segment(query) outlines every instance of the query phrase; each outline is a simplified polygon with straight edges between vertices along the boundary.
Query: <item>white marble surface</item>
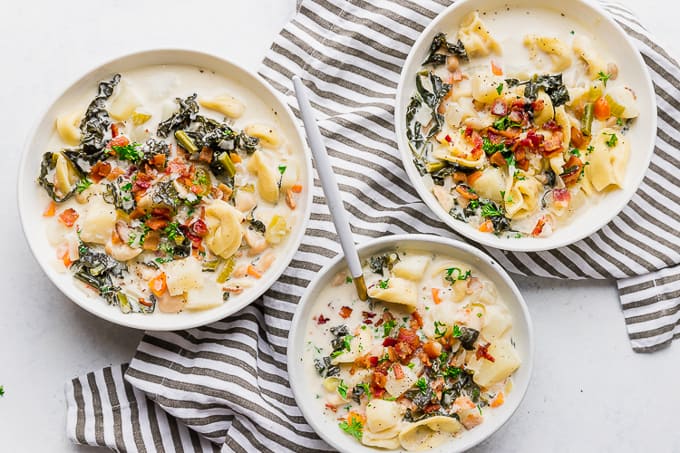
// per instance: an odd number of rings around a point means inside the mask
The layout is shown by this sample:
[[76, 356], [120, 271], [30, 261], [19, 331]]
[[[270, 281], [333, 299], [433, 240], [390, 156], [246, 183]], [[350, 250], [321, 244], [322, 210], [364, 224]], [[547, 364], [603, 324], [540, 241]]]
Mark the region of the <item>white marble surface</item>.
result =
[[[294, 12], [295, 0], [208, 0], [201, 2], [201, 13], [195, 13], [186, 1], [138, 2], [131, 0], [49, 2], [28, 0], [3, 3], [3, 25], [0, 29], [0, 49], [4, 58], [0, 89], [0, 142], [3, 150], [7, 184], [0, 194], [0, 205], [7, 207], [0, 225], [0, 234], [6, 247], [0, 255], [0, 282], [4, 300], [0, 307], [0, 381], [7, 393], [0, 401], [0, 451], [42, 451], [59, 452], [91, 450], [74, 446], [66, 439], [63, 383], [74, 375], [129, 360], [142, 333], [111, 325], [95, 318], [63, 298], [40, 271], [21, 234], [15, 202], [15, 174], [26, 133], [51, 98], [84, 71], [116, 55], [157, 46], [197, 48], [240, 61], [255, 70], [273, 37]], [[680, 406], [680, 395], [675, 384], [680, 373], [680, 345], [651, 355], [635, 355], [629, 347], [613, 282], [558, 282], [553, 280], [517, 278], [531, 309], [536, 329], [536, 355], [533, 385], [514, 419], [476, 452], [661, 452], [680, 451], [676, 409]], [[680, 14], [680, 5], [666, 0], [626, 1], [676, 56], [680, 54], [675, 18]]]

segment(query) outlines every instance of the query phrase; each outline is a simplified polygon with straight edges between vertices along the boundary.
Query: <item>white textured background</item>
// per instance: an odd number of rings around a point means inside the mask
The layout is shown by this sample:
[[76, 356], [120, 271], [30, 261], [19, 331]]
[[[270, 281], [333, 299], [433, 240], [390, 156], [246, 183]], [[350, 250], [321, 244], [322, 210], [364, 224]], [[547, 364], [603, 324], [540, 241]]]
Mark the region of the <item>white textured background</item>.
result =
[[[129, 52], [156, 47], [195, 48], [234, 59], [255, 70], [271, 41], [294, 12], [296, 0], [250, 0], [138, 2], [131, 0], [48, 2], [38, 0], [6, 1], [1, 2], [0, 52], [3, 58], [0, 76], [0, 141], [5, 184], [0, 193], [0, 206], [5, 207], [0, 223], [0, 295], [0, 381], [7, 393], [0, 401], [0, 452], [61, 452], [90, 450], [73, 446], [65, 437], [64, 381], [78, 374], [129, 360], [142, 333], [107, 324], [86, 313], [63, 297], [41, 272], [23, 239], [16, 210], [15, 181], [21, 150], [29, 129], [52, 98], [82, 73], [104, 61]], [[680, 392], [676, 383], [680, 374], [680, 344], [652, 355], [634, 355], [629, 346], [614, 286], [612, 282], [563, 282], [533, 278], [516, 279], [529, 304], [536, 329], [536, 355], [533, 385], [515, 417], [499, 433], [474, 452], [680, 452], [680, 431], [677, 424]], [[680, 17], [680, 4], [669, 0], [624, 1], [674, 54], [680, 55], [676, 18]]]

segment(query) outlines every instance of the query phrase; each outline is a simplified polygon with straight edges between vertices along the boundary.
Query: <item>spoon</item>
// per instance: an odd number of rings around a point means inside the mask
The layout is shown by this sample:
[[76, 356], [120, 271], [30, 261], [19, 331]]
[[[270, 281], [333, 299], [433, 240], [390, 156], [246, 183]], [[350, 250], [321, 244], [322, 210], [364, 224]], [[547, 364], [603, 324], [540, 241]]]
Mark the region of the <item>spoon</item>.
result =
[[367, 300], [367, 290], [362, 268], [347, 216], [343, 204], [340, 191], [320, 132], [304, 86], [299, 76], [293, 76], [293, 82], [302, 118], [321, 183], [336, 231], [340, 239], [341, 246], [349, 267], [350, 272], [359, 297], [363, 301]]

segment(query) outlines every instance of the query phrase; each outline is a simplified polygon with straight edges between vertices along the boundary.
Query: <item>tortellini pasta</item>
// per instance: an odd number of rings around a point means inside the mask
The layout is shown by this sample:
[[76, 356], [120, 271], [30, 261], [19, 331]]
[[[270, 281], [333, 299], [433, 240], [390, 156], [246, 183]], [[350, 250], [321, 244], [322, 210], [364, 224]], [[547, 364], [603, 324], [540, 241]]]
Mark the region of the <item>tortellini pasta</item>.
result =
[[452, 141], [445, 139], [435, 146], [433, 156], [439, 159], [443, 160], [469, 168], [478, 168], [482, 166], [486, 160], [485, 154], [471, 143], [461, 133], [454, 133], [453, 135], [447, 134], [448, 138]]
[[277, 203], [279, 198], [279, 173], [274, 170], [273, 165], [261, 150], [257, 150], [251, 157], [247, 165], [248, 171], [257, 175], [257, 188], [262, 199], [270, 203]]
[[494, 53], [501, 54], [501, 48], [499, 44], [489, 31], [487, 27], [481, 19], [478, 12], [474, 11], [464, 18], [458, 31], [457, 37], [464, 45], [467, 52], [470, 56], [485, 56]]
[[537, 209], [539, 198], [539, 194], [542, 188], [542, 184], [533, 177], [526, 177], [526, 179], [514, 181], [509, 189], [505, 194], [505, 204], [506, 214], [508, 218], [515, 219], [521, 218], [530, 214]]
[[453, 439], [458, 432], [463, 428], [460, 422], [454, 418], [443, 416], [434, 416], [408, 425], [399, 435], [399, 440], [403, 448], [409, 451], [424, 451], [429, 449], [433, 449]]
[[401, 258], [393, 267], [392, 271], [395, 276], [415, 281], [420, 280], [423, 276], [430, 261], [429, 257], [421, 255], [408, 255]]
[[625, 173], [630, 151], [629, 145], [627, 141], [620, 133], [613, 129], [609, 128], [605, 128], [595, 135], [592, 142], [593, 150], [589, 157], [589, 164], [585, 168], [585, 175], [596, 191], [602, 191], [611, 186], [622, 187], [625, 179]]
[[183, 307], [188, 310], [207, 310], [223, 304], [222, 293], [219, 286], [210, 284], [204, 281], [199, 288], [191, 289], [187, 291], [186, 303]]
[[56, 120], [56, 129], [61, 139], [67, 144], [73, 146], [80, 144], [81, 131], [79, 126], [82, 118], [82, 112], [76, 111], [58, 116]]
[[113, 232], [116, 221], [116, 210], [114, 206], [105, 202], [101, 197], [97, 196], [92, 198], [89, 202], [87, 211], [80, 226], [80, 237], [83, 242], [88, 243], [104, 245], [110, 240]]
[[555, 117], [555, 110], [551, 100], [548, 94], [541, 90], [538, 94], [537, 99], [543, 102], [543, 109], [539, 113], [534, 115], [534, 122], [539, 126], [543, 126], [547, 122], [551, 120]]
[[206, 239], [206, 244], [214, 254], [221, 256], [223, 258], [230, 258], [238, 249], [241, 245], [243, 234], [241, 223], [243, 220], [243, 214], [228, 203], [221, 200], [214, 200], [205, 208], [205, 220], [209, 233]]
[[501, 90], [498, 89], [504, 85], [504, 80], [502, 77], [493, 75], [486, 72], [479, 72], [474, 74], [471, 79], [472, 81], [472, 96], [474, 100], [484, 103], [489, 104], [501, 96]]
[[55, 166], [54, 187], [60, 196], [64, 196], [72, 191], [77, 183], [80, 179], [80, 176], [74, 166], [66, 156], [62, 153], [58, 153]]
[[567, 46], [559, 38], [544, 36], [540, 36], [531, 34], [524, 37], [524, 44], [529, 50], [531, 59], [536, 60], [539, 50], [545, 52], [551, 60], [552, 64], [551, 70], [554, 72], [561, 72], [567, 69], [572, 63], [570, 52]]
[[401, 367], [403, 376], [398, 379], [396, 378], [394, 369], [392, 368], [388, 371], [387, 380], [385, 387], [386, 391], [393, 397], [399, 397], [412, 387], [417, 380], [417, 377], [413, 370], [407, 367]]
[[165, 269], [168, 292], [172, 296], [182, 295], [192, 290], [203, 287], [203, 275], [200, 263], [192, 257], [185, 258], [187, 259], [172, 261], [166, 264]]
[[580, 58], [584, 60], [587, 65], [588, 76], [592, 79], [596, 79], [601, 72], [606, 72], [606, 64], [595, 49], [591, 40], [587, 36], [579, 35], [574, 38], [573, 43], [573, 50]]
[[220, 95], [210, 98], [205, 98], [199, 99], [199, 104], [203, 107], [219, 112], [232, 119], [237, 119], [241, 117], [245, 111], [245, 105], [233, 96], [224, 94], [225, 95]]
[[501, 202], [502, 200], [501, 194], [504, 190], [506, 185], [506, 177], [501, 169], [492, 167], [485, 171], [477, 178], [472, 182], [471, 186], [476, 192], [478, 194], [483, 197], [494, 201]]
[[391, 278], [388, 280], [384, 280], [369, 287], [368, 292], [369, 297], [383, 301], [410, 306], [415, 306], [417, 302], [418, 292], [417, 285], [412, 281], [400, 278]]
[[333, 364], [342, 363], [350, 363], [357, 359], [358, 357], [367, 353], [370, 347], [372, 339], [370, 332], [363, 330], [351, 338], [348, 350], [342, 350], [344, 351], [332, 359]]
[[263, 124], [252, 124], [245, 127], [244, 130], [247, 135], [258, 138], [263, 147], [274, 149], [278, 148], [281, 144], [281, 138], [277, 130], [270, 126]]
[[503, 381], [513, 373], [520, 366], [520, 361], [516, 351], [508, 339], [500, 339], [492, 343], [487, 352], [494, 358], [494, 362], [482, 357], [477, 358], [474, 354], [471, 358], [468, 365], [470, 369], [474, 371], [473, 379], [475, 383], [483, 387], [489, 387]]
[[136, 109], [141, 103], [137, 94], [132, 86], [123, 79], [118, 85], [117, 92], [112, 99], [108, 108], [108, 111], [111, 117], [119, 121], [123, 121], [127, 120], [132, 116]]
[[366, 425], [367, 429], [375, 433], [383, 431], [394, 427], [400, 423], [401, 419], [401, 407], [397, 402], [377, 399], [369, 402], [366, 407]]

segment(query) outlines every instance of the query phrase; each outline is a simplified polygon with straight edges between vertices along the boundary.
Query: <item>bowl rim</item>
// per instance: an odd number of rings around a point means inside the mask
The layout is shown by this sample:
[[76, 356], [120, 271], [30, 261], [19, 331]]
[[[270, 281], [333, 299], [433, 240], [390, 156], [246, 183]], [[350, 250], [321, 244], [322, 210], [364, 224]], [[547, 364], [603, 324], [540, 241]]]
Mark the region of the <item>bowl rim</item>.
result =
[[[384, 236], [366, 241], [356, 246], [359, 255], [367, 249], [375, 247], [385, 247], [405, 241], [412, 243], [428, 243], [454, 248], [483, 261], [496, 271], [497, 275], [506, 283], [519, 306], [523, 320], [526, 324], [526, 331], [527, 357], [522, 360], [522, 368], [527, 370], [527, 380], [522, 388], [513, 387], [513, 392], [520, 391], [521, 393], [516, 405], [503, 419], [498, 419], [497, 424], [486, 436], [480, 438], [470, 445], [465, 446], [465, 450], [473, 447], [489, 438], [510, 420], [517, 411], [525, 398], [533, 376], [533, 366], [535, 351], [533, 322], [527, 304], [517, 286], [508, 273], [494, 258], [470, 244], [454, 239], [427, 234], [400, 234]], [[339, 451], [343, 452], [342, 446], [335, 442], [334, 437], [323, 430], [316, 417], [320, 414], [313, 411], [311, 407], [303, 404], [301, 383], [290, 376], [302, 374], [297, 361], [303, 352], [295, 348], [295, 338], [299, 335], [304, 335], [304, 319], [302, 313], [307, 306], [315, 302], [311, 299], [312, 295], [318, 291], [318, 287], [331, 270], [344, 260], [344, 254], [341, 252], [318, 271], [316, 277], [308, 286], [304, 294], [298, 303], [291, 324], [287, 347], [287, 367], [290, 386], [297, 406], [307, 422], [321, 438], [331, 446]], [[452, 445], [448, 453], [458, 453], [464, 451]]]
[[[312, 205], [313, 169], [311, 153], [299, 122], [283, 95], [275, 90], [262, 76], [229, 58], [190, 48], [168, 47], [155, 47], [121, 54], [97, 63], [89, 69], [64, 84], [36, 116], [24, 142], [18, 168], [16, 186], [16, 199], [22, 232], [32, 254], [46, 277], [70, 300], [88, 312], [102, 319], [125, 327], [153, 331], [171, 331], [187, 329], [206, 325], [233, 315], [257, 300], [276, 283], [289, 266], [304, 239], [310, 218]], [[110, 305], [93, 304], [72, 284], [67, 285], [53, 279], [48, 269], [49, 263], [41, 257], [27, 230], [28, 216], [26, 203], [29, 195], [24, 192], [25, 181], [22, 177], [26, 171], [32, 144], [38, 132], [38, 128], [54, 105], [70, 90], [75, 88], [104, 67], [117, 65], [130, 59], [139, 59], [139, 64], [132, 65], [134, 69], [152, 65], [173, 64], [202, 66], [198, 64], [172, 62], [172, 55], [179, 55], [188, 60], [201, 58], [237, 68], [245, 75], [270, 94], [281, 105], [274, 108], [289, 118], [292, 126], [291, 131], [302, 146], [301, 160], [307, 166], [305, 205], [299, 224], [281, 261], [287, 264], [278, 271], [270, 274], [261, 286], [253, 288], [251, 295], [228, 309], [220, 310], [223, 305], [205, 311], [203, 316], [182, 317], [182, 313], [168, 315], [175, 316], [174, 322], [165, 322], [160, 326], [152, 324], [157, 312], [150, 315], [124, 314], [110, 310]], [[144, 63], [144, 57], [167, 54], [168, 63]], [[215, 72], [230, 80], [229, 75], [217, 70]], [[259, 98], [259, 94], [253, 93]]]
[[[639, 189], [647, 173], [654, 151], [658, 126], [657, 101], [649, 67], [645, 63], [641, 54], [625, 31], [601, 5], [585, 0], [572, 0], [572, 4], [576, 3], [592, 10], [598, 17], [617, 29], [624, 38], [625, 44], [634, 55], [636, 64], [643, 69], [644, 84], [652, 104], [650, 135], [646, 140], [648, 144], [644, 158], [644, 171], [630, 186], [630, 193], [622, 199], [619, 208], [610, 212], [576, 234], [558, 241], [547, 238], [527, 238], [510, 240], [479, 232], [465, 223], [456, 220], [444, 212], [425, 187], [422, 181], [422, 177], [412, 163], [412, 154], [405, 138], [405, 126], [401, 120], [404, 116], [403, 100], [407, 95], [404, 90], [409, 70], [416, 56], [416, 48], [421, 46], [424, 38], [434, 30], [444, 18], [456, 10], [475, 3], [477, 9], [483, 8], [483, 3], [478, 0], [458, 0], [439, 13], [420, 34], [412, 46], [402, 67], [395, 98], [395, 128], [397, 145], [399, 149], [402, 163], [411, 182], [421, 199], [430, 209], [436, 217], [456, 233], [477, 243], [491, 248], [515, 252], [537, 252], [557, 249], [568, 246], [591, 236], [606, 226], [625, 209]], [[508, 2], [510, 7], [514, 0]]]

